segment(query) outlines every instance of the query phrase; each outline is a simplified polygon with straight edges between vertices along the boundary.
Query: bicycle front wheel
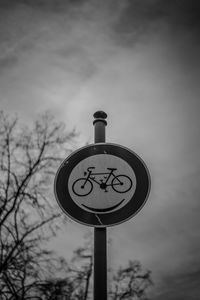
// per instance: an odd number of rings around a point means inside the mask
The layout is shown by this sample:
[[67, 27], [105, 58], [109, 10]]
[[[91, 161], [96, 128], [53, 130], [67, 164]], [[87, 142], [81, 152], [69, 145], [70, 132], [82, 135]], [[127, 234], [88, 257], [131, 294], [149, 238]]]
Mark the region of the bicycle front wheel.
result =
[[81, 197], [89, 195], [92, 191], [93, 187], [93, 185], [91, 181], [84, 179], [86, 178], [81, 178], [79, 179], [78, 179], [74, 182], [72, 186], [72, 190], [74, 193], [76, 195]]
[[111, 185], [114, 191], [118, 193], [125, 193], [129, 191], [132, 187], [133, 183], [132, 185], [132, 180], [126, 175], [119, 175], [115, 177], [114, 177], [112, 181]]

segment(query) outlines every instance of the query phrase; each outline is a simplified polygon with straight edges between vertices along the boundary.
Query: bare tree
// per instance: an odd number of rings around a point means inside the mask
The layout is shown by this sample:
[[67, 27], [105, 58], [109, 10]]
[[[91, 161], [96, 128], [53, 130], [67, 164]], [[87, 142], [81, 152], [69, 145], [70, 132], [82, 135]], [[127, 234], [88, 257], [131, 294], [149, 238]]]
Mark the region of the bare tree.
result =
[[[48, 300], [87, 300], [92, 299], [91, 286], [91, 281], [93, 265], [93, 260], [91, 243], [88, 243], [74, 251], [74, 254], [70, 263], [66, 264], [65, 273], [66, 275], [62, 278], [52, 278], [51, 280], [44, 282], [43, 287], [41, 284], [41, 299]], [[129, 261], [127, 265], [119, 268], [109, 276], [110, 278], [108, 294], [108, 300], [148, 300], [147, 293], [152, 285], [151, 272], [144, 270], [138, 261]]]
[[84, 247], [80, 247], [74, 251], [73, 257], [69, 263], [63, 262], [62, 264], [63, 276], [59, 278], [54, 275], [50, 278], [45, 280], [46, 281], [40, 283], [37, 287], [37, 291], [39, 291], [38, 296], [42, 298], [40, 299], [47, 300], [86, 300], [90, 299], [90, 283], [92, 272], [93, 261], [91, 247], [91, 243], [85, 243]]
[[[110, 279], [108, 293], [108, 300], [148, 300], [147, 293], [149, 289], [153, 284], [151, 277], [151, 272], [144, 269], [139, 261], [130, 260], [127, 265], [120, 267], [115, 271], [110, 271]], [[91, 235], [89, 235], [84, 246], [79, 248], [74, 251], [74, 255], [71, 261], [71, 268], [68, 264], [68, 285], [71, 279], [72, 292], [69, 298], [65, 299], [76, 300], [87, 300], [92, 299], [91, 286], [91, 282], [93, 267], [93, 249], [91, 239]], [[66, 298], [60, 298], [63, 300]]]
[[59, 213], [52, 200], [53, 193], [52, 188], [53, 178], [60, 162], [62, 158], [68, 154], [75, 138], [75, 132], [66, 133], [64, 124], [55, 122], [54, 118], [47, 113], [40, 117], [31, 128], [27, 126], [21, 127], [17, 118], [11, 118], [0, 111], [0, 170], [1, 174], [0, 179], [0, 287], [1, 299], [34, 299], [32, 290], [46, 277], [45, 272], [51, 272], [51, 268], [58, 266], [57, 259], [55, 265], [51, 252], [42, 248], [42, 242], [48, 240], [52, 234], [55, 235], [59, 223], [58, 219]]
[[120, 267], [114, 275], [113, 278], [111, 285], [110, 294], [110, 299], [115, 300], [120, 300], [124, 299], [129, 300], [140, 300], [138, 299], [146, 300], [148, 299], [146, 293], [148, 289], [152, 284], [151, 276], [151, 272], [149, 271], [144, 271], [142, 268], [141, 264], [137, 261], [129, 261], [128, 266], [124, 267]]
[[72, 299], [76, 300], [85, 300], [89, 299], [89, 294], [90, 282], [92, 273], [93, 265], [93, 258], [92, 254], [91, 245], [90, 243], [86, 243], [84, 247], [79, 248], [74, 251], [74, 255], [72, 259], [72, 267], [70, 267], [71, 277], [73, 280], [74, 285]]

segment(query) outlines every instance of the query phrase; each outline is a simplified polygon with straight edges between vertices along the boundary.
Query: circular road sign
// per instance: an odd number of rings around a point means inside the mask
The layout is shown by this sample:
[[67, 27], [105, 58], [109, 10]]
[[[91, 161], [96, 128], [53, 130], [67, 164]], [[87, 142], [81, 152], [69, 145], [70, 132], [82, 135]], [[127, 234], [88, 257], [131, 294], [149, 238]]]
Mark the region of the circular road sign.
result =
[[66, 214], [76, 221], [83, 224], [96, 227], [103, 227], [115, 225], [123, 222], [129, 219], [137, 213], [144, 205], [148, 196], [150, 188], [150, 176], [147, 168], [143, 161], [132, 151], [120, 145], [108, 143], [99, 143], [84, 147], [74, 152], [67, 158], [63, 162], [57, 172], [55, 179], [55, 194], [59, 205]]

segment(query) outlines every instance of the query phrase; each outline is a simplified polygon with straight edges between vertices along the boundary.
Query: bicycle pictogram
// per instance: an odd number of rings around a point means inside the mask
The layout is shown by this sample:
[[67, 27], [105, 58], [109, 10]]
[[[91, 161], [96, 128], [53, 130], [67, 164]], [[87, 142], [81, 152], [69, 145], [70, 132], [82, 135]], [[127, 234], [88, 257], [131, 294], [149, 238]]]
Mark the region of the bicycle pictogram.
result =
[[[116, 176], [115, 171], [117, 171], [117, 168], [107, 168], [108, 172], [94, 172], [92, 171], [96, 168], [94, 167], [87, 167], [87, 172], [83, 172], [85, 177], [75, 180], [72, 186], [72, 190], [75, 195], [82, 197], [89, 195], [92, 191], [94, 187], [94, 183], [98, 184], [100, 189], [104, 190], [104, 192], [108, 192], [108, 188], [111, 187], [115, 192], [120, 193], [125, 193], [129, 191], [132, 187], [133, 184], [131, 178], [126, 175], [122, 174], [117, 175]], [[101, 176], [100, 178], [98, 177]]]

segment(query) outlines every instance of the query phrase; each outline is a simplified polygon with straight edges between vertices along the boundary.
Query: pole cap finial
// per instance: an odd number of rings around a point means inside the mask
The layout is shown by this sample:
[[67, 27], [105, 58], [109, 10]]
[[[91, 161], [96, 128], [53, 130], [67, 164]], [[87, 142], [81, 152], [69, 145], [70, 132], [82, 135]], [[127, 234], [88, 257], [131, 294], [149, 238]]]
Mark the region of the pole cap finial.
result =
[[104, 119], [108, 118], [107, 117], [107, 114], [103, 111], [98, 111], [96, 112], [95, 112], [93, 116], [94, 116], [95, 119], [99, 118]]
[[93, 122], [94, 125], [95, 123], [100, 121], [104, 123], [106, 126], [107, 124], [107, 123], [105, 119], [107, 118], [107, 114], [103, 111], [98, 111], [94, 113], [93, 116], [95, 119]]

